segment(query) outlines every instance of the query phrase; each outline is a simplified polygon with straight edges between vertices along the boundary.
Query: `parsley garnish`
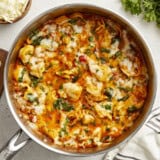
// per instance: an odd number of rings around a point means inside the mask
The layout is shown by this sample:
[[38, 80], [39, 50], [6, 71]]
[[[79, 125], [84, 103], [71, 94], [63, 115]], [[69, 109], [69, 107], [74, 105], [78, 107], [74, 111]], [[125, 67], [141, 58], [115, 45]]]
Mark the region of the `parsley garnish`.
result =
[[149, 22], [153, 21], [156, 22], [157, 26], [160, 27], [160, 1], [158, 0], [121, 0], [122, 5], [124, 6], [125, 10], [131, 12], [131, 14], [135, 15], [139, 15], [142, 14], [145, 21]]

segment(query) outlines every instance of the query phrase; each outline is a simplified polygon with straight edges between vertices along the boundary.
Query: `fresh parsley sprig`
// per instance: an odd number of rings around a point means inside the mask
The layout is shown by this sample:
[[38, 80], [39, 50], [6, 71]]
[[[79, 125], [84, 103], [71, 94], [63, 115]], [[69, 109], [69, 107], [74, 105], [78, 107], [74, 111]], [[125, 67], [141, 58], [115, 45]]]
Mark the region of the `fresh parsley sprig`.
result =
[[160, 27], [160, 0], [121, 0], [121, 2], [126, 11], [128, 11], [132, 13], [130, 14], [137, 15], [143, 14], [143, 17], [145, 21], [150, 22], [156, 22], [157, 26]]

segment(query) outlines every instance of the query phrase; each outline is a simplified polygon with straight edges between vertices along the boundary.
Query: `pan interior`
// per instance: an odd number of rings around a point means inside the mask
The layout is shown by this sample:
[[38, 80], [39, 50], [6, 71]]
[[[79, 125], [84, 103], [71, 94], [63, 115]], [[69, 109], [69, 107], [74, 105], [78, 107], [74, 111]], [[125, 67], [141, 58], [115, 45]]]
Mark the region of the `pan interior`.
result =
[[[111, 11], [101, 8], [95, 6], [79, 4], [73, 5], [75, 4], [70, 4], [72, 5], [67, 5], [52, 9], [44, 13], [27, 25], [19, 35], [14, 44], [10, 52], [10, 54], [7, 60], [7, 63], [5, 72], [5, 76], [6, 80], [5, 83], [5, 87], [7, 95], [7, 98], [11, 111], [18, 123], [25, 132], [34, 140], [40, 144], [48, 149], [56, 152], [59, 153], [77, 156], [84, 156], [96, 153], [100, 153], [104, 152], [109, 151], [114, 148], [118, 145], [128, 140], [136, 133], [143, 124], [147, 117], [152, 107], [152, 105], [156, 90], [156, 81], [154, 65], [152, 59], [150, 51], [146, 45], [145, 41], [143, 39], [135, 29], [125, 20], [120, 16], [116, 14]], [[66, 149], [57, 147], [53, 147], [45, 143], [30, 130], [26, 127], [24, 122], [19, 118], [18, 113], [15, 108], [14, 105], [12, 94], [12, 80], [11, 75], [14, 69], [13, 65], [17, 57], [18, 52], [25, 40], [29, 33], [36, 28], [42, 25], [47, 21], [61, 15], [73, 13], [73, 12], [92, 13], [100, 15], [111, 19], [119, 24], [125, 28], [137, 43], [139, 46], [145, 60], [148, 70], [149, 77], [148, 90], [148, 94], [143, 108], [141, 114], [136, 120], [134, 124], [131, 128], [125, 132], [110, 145], [106, 147], [99, 147], [87, 149], [71, 150]]]

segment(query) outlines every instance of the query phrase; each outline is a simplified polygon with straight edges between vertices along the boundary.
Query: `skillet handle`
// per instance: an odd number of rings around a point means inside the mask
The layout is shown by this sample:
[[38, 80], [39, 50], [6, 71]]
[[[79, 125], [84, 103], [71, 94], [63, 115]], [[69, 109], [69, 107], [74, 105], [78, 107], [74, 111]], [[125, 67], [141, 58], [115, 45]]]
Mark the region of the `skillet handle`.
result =
[[5, 50], [0, 48], [0, 96], [1, 96], [3, 89], [3, 76], [5, 61], [6, 60], [8, 53], [9, 52]]
[[22, 135], [23, 132], [20, 128], [15, 134], [7, 143], [0, 151], [0, 160], [11, 160], [15, 154], [27, 144], [32, 140], [29, 138], [27, 138], [27, 139], [23, 141], [18, 144], [16, 144], [16, 142], [21, 135]]

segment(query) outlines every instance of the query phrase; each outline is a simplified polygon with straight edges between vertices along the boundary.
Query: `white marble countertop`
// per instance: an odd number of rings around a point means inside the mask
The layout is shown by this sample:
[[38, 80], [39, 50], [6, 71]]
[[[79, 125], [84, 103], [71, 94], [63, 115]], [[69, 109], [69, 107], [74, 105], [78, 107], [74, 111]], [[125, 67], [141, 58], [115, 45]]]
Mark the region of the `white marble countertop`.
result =
[[[23, 19], [18, 22], [14, 24], [8, 25], [0, 25], [0, 48], [8, 50], [10, 49], [13, 42], [17, 35], [28, 22], [41, 13], [49, 9], [63, 4], [72, 3], [83, 3], [94, 4], [101, 7], [108, 8], [123, 16], [129, 20], [137, 29], [143, 36], [145, 38], [148, 45], [151, 49], [154, 62], [156, 67], [157, 76], [159, 79], [160, 73], [160, 62], [159, 64], [160, 56], [160, 29], [157, 28], [155, 24], [151, 23], [144, 22], [141, 17], [133, 16], [128, 13], [124, 11], [121, 5], [120, 0], [68, 0], [32, 0], [32, 4], [31, 8], [29, 12]], [[60, 155], [47, 150], [43, 148], [39, 145], [33, 142], [31, 142], [18, 153], [13, 159], [16, 160], [55, 160], [53, 159], [60, 160], [80, 160], [78, 159], [85, 160], [101, 160], [102, 155], [91, 157], [80, 157], [82, 158], [74, 157], [69, 157]], [[7, 141], [17, 130], [19, 128], [16, 122], [12, 116], [7, 106], [4, 92], [0, 98], [0, 149]], [[157, 106], [160, 104], [160, 98], [157, 97], [160, 95], [160, 83], [158, 83], [157, 90], [157, 95], [155, 99], [154, 105]]]

